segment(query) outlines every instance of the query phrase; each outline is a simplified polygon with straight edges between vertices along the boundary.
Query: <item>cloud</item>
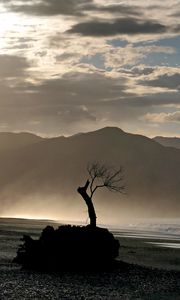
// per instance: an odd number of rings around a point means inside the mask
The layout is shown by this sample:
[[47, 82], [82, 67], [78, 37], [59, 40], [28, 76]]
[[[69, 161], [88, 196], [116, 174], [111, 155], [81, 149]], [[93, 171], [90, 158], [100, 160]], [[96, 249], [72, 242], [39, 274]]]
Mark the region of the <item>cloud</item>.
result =
[[[75, 73], [68, 73], [60, 78], [54, 78], [37, 83], [31, 83], [25, 82], [22, 84], [11, 87], [0, 86], [1, 93], [0, 106], [0, 118], [2, 124], [8, 124], [6, 131], [7, 130], [11, 131], [23, 129], [29, 131], [35, 131], [36, 133], [53, 134], [59, 134], [62, 132], [67, 134], [78, 131], [82, 131], [81, 127], [88, 126], [96, 128], [99, 119], [101, 119], [101, 113], [104, 117], [105, 108], [107, 105], [110, 109], [109, 104], [106, 105], [106, 100], [115, 98], [125, 93], [125, 86], [126, 82], [125, 79], [111, 79], [102, 74], [94, 73], [90, 74], [86, 73]], [[33, 120], [37, 121], [32, 124]]]
[[70, 123], [86, 121], [96, 121], [96, 116], [92, 113], [89, 110], [85, 105], [81, 105], [77, 106], [65, 106], [60, 108], [57, 113], [58, 113], [59, 118], [61, 118], [61, 123], [63, 120], [66, 124], [66, 122]]
[[72, 33], [76, 33], [80, 34], [84, 36], [95, 36], [93, 37], [102, 36], [113, 36], [123, 34], [135, 35], [138, 34], [150, 34], [163, 33], [167, 30], [166, 26], [158, 22], [154, 22], [150, 20], [148, 21], [142, 21], [137, 19], [131, 18], [124, 18], [120, 19], [116, 19], [115, 21], [92, 21], [79, 23], [75, 25], [69, 30], [66, 32]]
[[1, 54], [0, 57], [0, 77], [1, 81], [2, 79], [23, 77], [27, 71], [27, 70], [30, 66], [30, 65], [26, 58], [21, 56]]
[[36, 38], [26, 37], [22, 38], [24, 37], [19, 37], [19, 38], [14, 36], [9, 39], [7, 37], [6, 43], [7, 43], [5, 47], [6, 52], [7, 51], [15, 49], [18, 50], [16, 49], [20, 50], [27, 49], [32, 47], [33, 43], [36, 43], [37, 41], [37, 39]]
[[141, 102], [137, 103], [138, 100], [135, 94], [128, 93], [127, 90], [130, 84], [127, 78], [122, 77], [114, 78], [108, 77], [104, 74], [94, 73], [70, 72], [58, 78], [52, 78], [48, 80], [44, 80], [38, 83], [25, 83], [12, 88], [8, 88], [8, 101], [2, 102], [7, 96], [6, 94], [0, 102], [0, 117], [2, 124], [6, 124], [6, 130], [11, 131], [18, 131], [23, 130], [36, 132], [38, 134], [54, 135], [63, 134], [70, 134], [82, 131], [91, 130], [108, 125], [122, 126], [125, 124], [129, 126], [134, 120], [138, 120], [138, 116], [146, 112], [147, 107], [144, 103], [146, 99], [141, 97]]
[[38, 103], [48, 103], [75, 104], [81, 105], [89, 103], [91, 104], [94, 103], [99, 104], [97, 103], [105, 100], [105, 99], [117, 97], [117, 95], [124, 95], [126, 88], [126, 78], [121, 78], [115, 79], [108, 77], [104, 74], [99, 73], [94, 70], [93, 73], [79, 72], [69, 72], [63, 75], [62, 77], [52, 78], [48, 80], [45, 80], [37, 84], [28, 84], [23, 86], [18, 92], [26, 93], [26, 91], [38, 99]]
[[[112, 48], [110, 46], [108, 50], [107, 48], [104, 54], [105, 60], [105, 65], [106, 67], [110, 67], [116, 69], [126, 65], [129, 65], [134, 66], [144, 58], [150, 53], [168, 53], [172, 54], [176, 51], [171, 47], [150, 46], [142, 46], [134, 47], [133, 44], [128, 44], [126, 47]], [[145, 68], [147, 69], [143, 72], [150, 72], [153, 70], [149, 68]], [[134, 71], [138, 76], [138, 66]]]
[[[131, 126], [135, 128], [139, 121], [139, 117], [146, 114], [149, 110], [155, 106], [166, 104], [179, 103], [179, 97], [169, 93], [156, 94], [152, 95], [151, 94], [138, 96], [135, 90], [129, 93], [128, 89], [132, 84], [129, 78], [129, 73], [127, 77], [120, 73], [118, 77], [109, 77], [104, 73], [99, 73], [95, 69], [92, 73], [80, 72], [69, 72], [60, 77], [57, 77], [32, 83], [25, 81], [13, 86], [7, 86], [0, 84], [1, 97], [0, 100], [0, 108], [1, 130], [12, 131], [19, 131], [23, 130], [36, 132], [38, 134], [48, 135], [71, 134], [81, 131], [87, 131], [109, 125], [119, 126], [127, 130], [132, 130]], [[148, 127], [148, 122], [146, 121]]]
[[132, 15], [137, 16], [141, 15], [142, 11], [141, 10], [138, 6], [132, 6], [134, 5], [129, 6], [125, 5], [120, 3], [121, 4], [117, 4], [103, 5], [99, 5], [94, 3], [87, 6], [86, 5], [85, 10], [88, 11], [92, 11], [104, 13], [107, 13], [115, 15], [124, 15], [122, 16], [128, 15]]
[[180, 71], [179, 73], [171, 74], [166, 73], [166, 74], [159, 75], [156, 79], [146, 80], [142, 82], [141, 80], [140, 83], [141, 84], [149, 86], [162, 87], [171, 89], [175, 89], [180, 90]]
[[92, 3], [92, 0], [44, 0], [38, 1], [34, 0], [28, 1], [25, 4], [25, 1], [19, 2], [12, 0], [8, 0], [10, 1], [3, 1], [8, 9], [15, 12], [25, 13], [26, 14], [40, 16], [47, 16], [62, 15], [79, 16], [83, 14], [83, 7], [88, 4]]
[[[161, 110], [166, 113], [168, 108], [162, 106], [179, 104], [178, 84], [179, 80], [178, 70], [170, 66], [178, 64], [178, 39], [175, 40], [176, 33], [174, 32], [177, 22], [176, 18], [172, 15], [175, 10], [167, 0], [161, 1], [152, 0], [151, 4], [137, 0], [125, 2], [114, 0], [65, 0], [29, 0], [25, 1], [17, 0], [0, 0], [1, 6], [3, 2], [4, 20], [7, 16], [8, 31], [4, 22], [2, 28], [4, 33], [1, 38], [2, 44], [0, 62], [0, 108], [1, 130], [25, 130], [48, 134], [73, 133], [87, 129], [93, 129], [107, 125], [124, 126], [125, 131], [131, 125], [135, 127], [143, 124], [138, 121], [140, 116]], [[170, 67], [162, 67], [162, 63], [168, 63]], [[12, 22], [8, 21], [12, 16]]]
[[152, 74], [155, 70], [157, 68], [143, 65], [138, 65], [140, 66], [136, 66], [132, 68], [129, 72], [131, 73], [129, 74], [132, 74], [136, 76], [142, 76], [147, 75], [145, 76]]
[[180, 111], [175, 111], [177, 112], [169, 113], [162, 112], [160, 113], [148, 113], [146, 114], [141, 118], [142, 120], [154, 123], [158, 123], [173, 122], [179, 123], [180, 121]]

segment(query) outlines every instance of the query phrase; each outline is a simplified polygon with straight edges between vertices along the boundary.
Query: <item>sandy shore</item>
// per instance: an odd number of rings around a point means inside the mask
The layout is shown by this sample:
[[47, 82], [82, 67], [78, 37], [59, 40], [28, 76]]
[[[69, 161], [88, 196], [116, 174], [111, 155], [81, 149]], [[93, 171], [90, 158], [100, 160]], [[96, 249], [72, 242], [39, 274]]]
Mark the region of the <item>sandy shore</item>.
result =
[[[119, 259], [125, 262], [132, 264], [137, 264], [141, 266], [144, 266], [152, 268], [157, 268], [163, 270], [180, 271], [180, 248], [173, 248], [174, 244], [179, 244], [180, 246], [180, 243], [176, 243], [172, 240], [163, 239], [157, 240], [159, 239], [150, 239], [122, 237], [119, 240], [121, 245], [119, 255]], [[172, 247], [166, 247], [166, 245], [172, 245]]]
[[[172, 239], [161, 239], [130, 237], [126, 237], [126, 232], [119, 232], [117, 235], [120, 241], [119, 263], [117, 268], [109, 272], [89, 273], [90, 274], [80, 273], [44, 274], [36, 272], [21, 270], [18, 265], [11, 264], [11, 259], [15, 256], [20, 237], [22, 236], [22, 227], [16, 227], [15, 231], [13, 226], [9, 225], [1, 230], [0, 235], [0, 299], [4, 300], [15, 299], [60, 299], [97, 300], [101, 299], [128, 300], [176, 300], [180, 300], [180, 249], [166, 248], [156, 245], [159, 243], [172, 243]], [[34, 232], [37, 236], [41, 230], [38, 226], [38, 230]]]

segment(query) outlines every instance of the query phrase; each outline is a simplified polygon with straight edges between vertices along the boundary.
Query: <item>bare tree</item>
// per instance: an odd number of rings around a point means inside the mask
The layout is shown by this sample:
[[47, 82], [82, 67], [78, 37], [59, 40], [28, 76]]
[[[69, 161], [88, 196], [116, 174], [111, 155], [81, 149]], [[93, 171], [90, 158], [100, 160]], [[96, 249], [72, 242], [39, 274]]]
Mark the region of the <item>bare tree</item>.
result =
[[115, 169], [99, 163], [97, 162], [93, 162], [95, 163], [88, 164], [87, 168], [90, 178], [88, 179], [83, 187], [79, 187], [77, 190], [84, 200], [88, 208], [88, 212], [90, 220], [90, 225], [94, 227], [96, 227], [96, 215], [92, 199], [96, 190], [102, 188], [106, 188], [110, 191], [123, 193], [125, 187], [123, 183], [123, 170], [121, 166], [119, 169]]

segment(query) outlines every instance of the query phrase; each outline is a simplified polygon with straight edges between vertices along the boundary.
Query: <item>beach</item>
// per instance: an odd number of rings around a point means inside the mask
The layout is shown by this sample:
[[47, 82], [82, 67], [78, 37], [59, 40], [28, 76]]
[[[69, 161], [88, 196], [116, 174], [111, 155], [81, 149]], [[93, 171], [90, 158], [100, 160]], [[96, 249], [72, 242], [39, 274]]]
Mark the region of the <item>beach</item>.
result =
[[135, 226], [112, 228], [111, 229], [114, 234], [120, 241], [120, 248], [117, 267], [110, 271], [84, 273], [66, 272], [59, 274], [42, 273], [35, 271], [30, 271], [22, 270], [20, 266], [12, 263], [12, 260], [15, 256], [21, 238], [23, 234], [29, 234], [34, 238], [38, 238], [42, 229], [48, 224], [58, 226], [57, 222], [31, 220], [13, 219], [0, 219], [0, 299], [94, 299], [121, 299], [125, 300], [134, 299], [147, 299], [151, 300], [170, 299], [175, 300], [180, 298], [180, 247], [179, 249], [180, 241], [178, 233], [178, 225], [174, 224], [160, 230], [156, 227], [148, 226]]

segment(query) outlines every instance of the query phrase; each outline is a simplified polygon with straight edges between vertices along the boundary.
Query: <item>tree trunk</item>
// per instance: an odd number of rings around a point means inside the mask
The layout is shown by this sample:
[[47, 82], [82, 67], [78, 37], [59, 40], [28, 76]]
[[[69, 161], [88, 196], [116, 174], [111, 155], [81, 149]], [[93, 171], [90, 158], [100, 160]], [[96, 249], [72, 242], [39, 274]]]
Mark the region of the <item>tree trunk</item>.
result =
[[88, 179], [84, 187], [79, 187], [77, 190], [80, 195], [81, 195], [85, 202], [88, 208], [88, 212], [90, 220], [90, 225], [94, 227], [96, 227], [96, 216], [94, 206], [92, 200], [87, 193], [87, 189], [90, 183]]

